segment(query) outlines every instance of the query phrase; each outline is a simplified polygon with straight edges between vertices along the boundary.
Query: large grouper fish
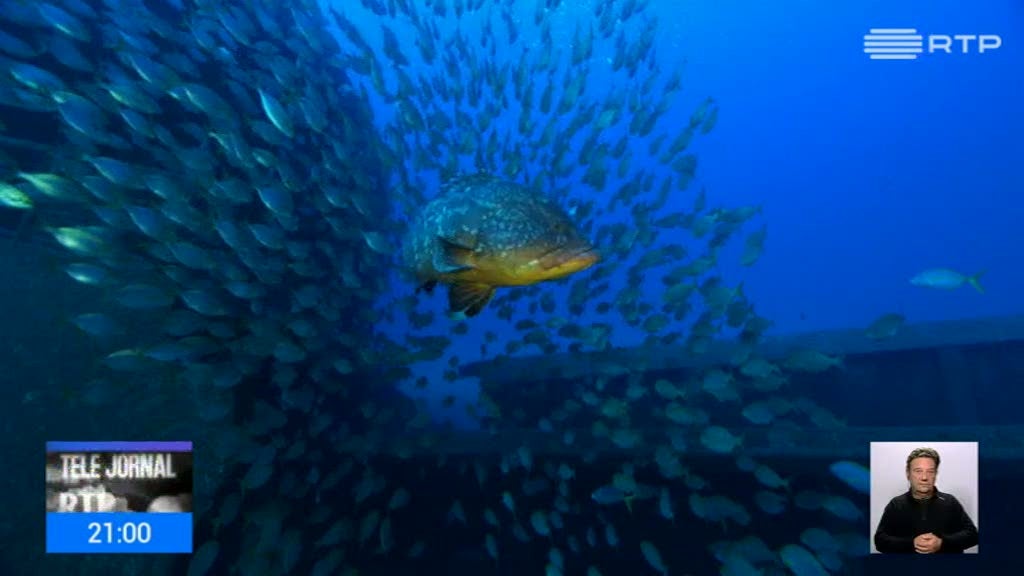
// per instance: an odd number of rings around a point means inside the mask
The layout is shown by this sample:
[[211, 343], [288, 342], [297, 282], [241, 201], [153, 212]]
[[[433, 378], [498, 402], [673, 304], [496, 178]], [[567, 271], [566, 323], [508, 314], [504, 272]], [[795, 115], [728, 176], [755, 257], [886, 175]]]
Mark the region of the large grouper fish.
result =
[[417, 292], [424, 290], [429, 293], [439, 283], [449, 285], [449, 311], [472, 317], [479, 313], [493, 297], [497, 287], [525, 286], [548, 280], [560, 279], [591, 267], [599, 260], [598, 253], [565, 211], [555, 201], [539, 192], [485, 173], [453, 178], [445, 182], [438, 196], [429, 202], [414, 220], [403, 246], [403, 261], [418, 283]]

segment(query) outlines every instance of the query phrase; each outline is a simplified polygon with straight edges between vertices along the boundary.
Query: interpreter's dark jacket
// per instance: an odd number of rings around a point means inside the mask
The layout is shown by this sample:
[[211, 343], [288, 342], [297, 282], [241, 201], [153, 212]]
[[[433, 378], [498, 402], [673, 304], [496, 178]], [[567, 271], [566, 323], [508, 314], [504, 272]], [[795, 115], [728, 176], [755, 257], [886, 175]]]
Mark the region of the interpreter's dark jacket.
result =
[[966, 549], [978, 544], [978, 532], [976, 526], [955, 497], [950, 494], [939, 492], [936, 488], [931, 498], [922, 500], [915, 499], [909, 490], [904, 494], [894, 497], [886, 506], [874, 537], [875, 546], [878, 551], [884, 553], [915, 553], [914, 538], [921, 534], [932, 533], [943, 540], [938, 553], [961, 553]]

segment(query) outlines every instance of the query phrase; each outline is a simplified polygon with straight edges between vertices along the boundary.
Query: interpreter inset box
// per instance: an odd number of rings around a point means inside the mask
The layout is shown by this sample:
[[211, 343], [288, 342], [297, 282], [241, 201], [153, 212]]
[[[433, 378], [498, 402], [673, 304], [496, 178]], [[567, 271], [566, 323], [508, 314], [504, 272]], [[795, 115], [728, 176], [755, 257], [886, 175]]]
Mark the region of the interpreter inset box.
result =
[[870, 448], [871, 456], [870, 527], [871, 553], [876, 554], [896, 553], [909, 554], [978, 553], [978, 442], [872, 442]]

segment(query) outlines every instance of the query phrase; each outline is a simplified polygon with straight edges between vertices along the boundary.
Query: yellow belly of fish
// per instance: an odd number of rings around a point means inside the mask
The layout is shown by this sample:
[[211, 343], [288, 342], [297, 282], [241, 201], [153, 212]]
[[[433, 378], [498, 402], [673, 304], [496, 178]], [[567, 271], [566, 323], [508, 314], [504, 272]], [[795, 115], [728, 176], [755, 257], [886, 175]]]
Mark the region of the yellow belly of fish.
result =
[[519, 270], [502, 267], [475, 267], [470, 269], [455, 273], [442, 275], [440, 281], [446, 283], [474, 283], [483, 284], [495, 287], [508, 286], [528, 286], [548, 279], [545, 275], [534, 271]]

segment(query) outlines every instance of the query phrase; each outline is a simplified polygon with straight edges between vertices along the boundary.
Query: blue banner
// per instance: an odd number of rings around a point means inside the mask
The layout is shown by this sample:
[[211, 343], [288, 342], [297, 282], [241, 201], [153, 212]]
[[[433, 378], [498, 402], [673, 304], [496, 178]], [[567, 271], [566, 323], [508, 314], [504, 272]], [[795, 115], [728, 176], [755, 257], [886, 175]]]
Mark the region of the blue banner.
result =
[[100, 512], [76, 513], [51, 513], [46, 514], [46, 553], [191, 553], [193, 541], [193, 521], [191, 513], [104, 513]]

